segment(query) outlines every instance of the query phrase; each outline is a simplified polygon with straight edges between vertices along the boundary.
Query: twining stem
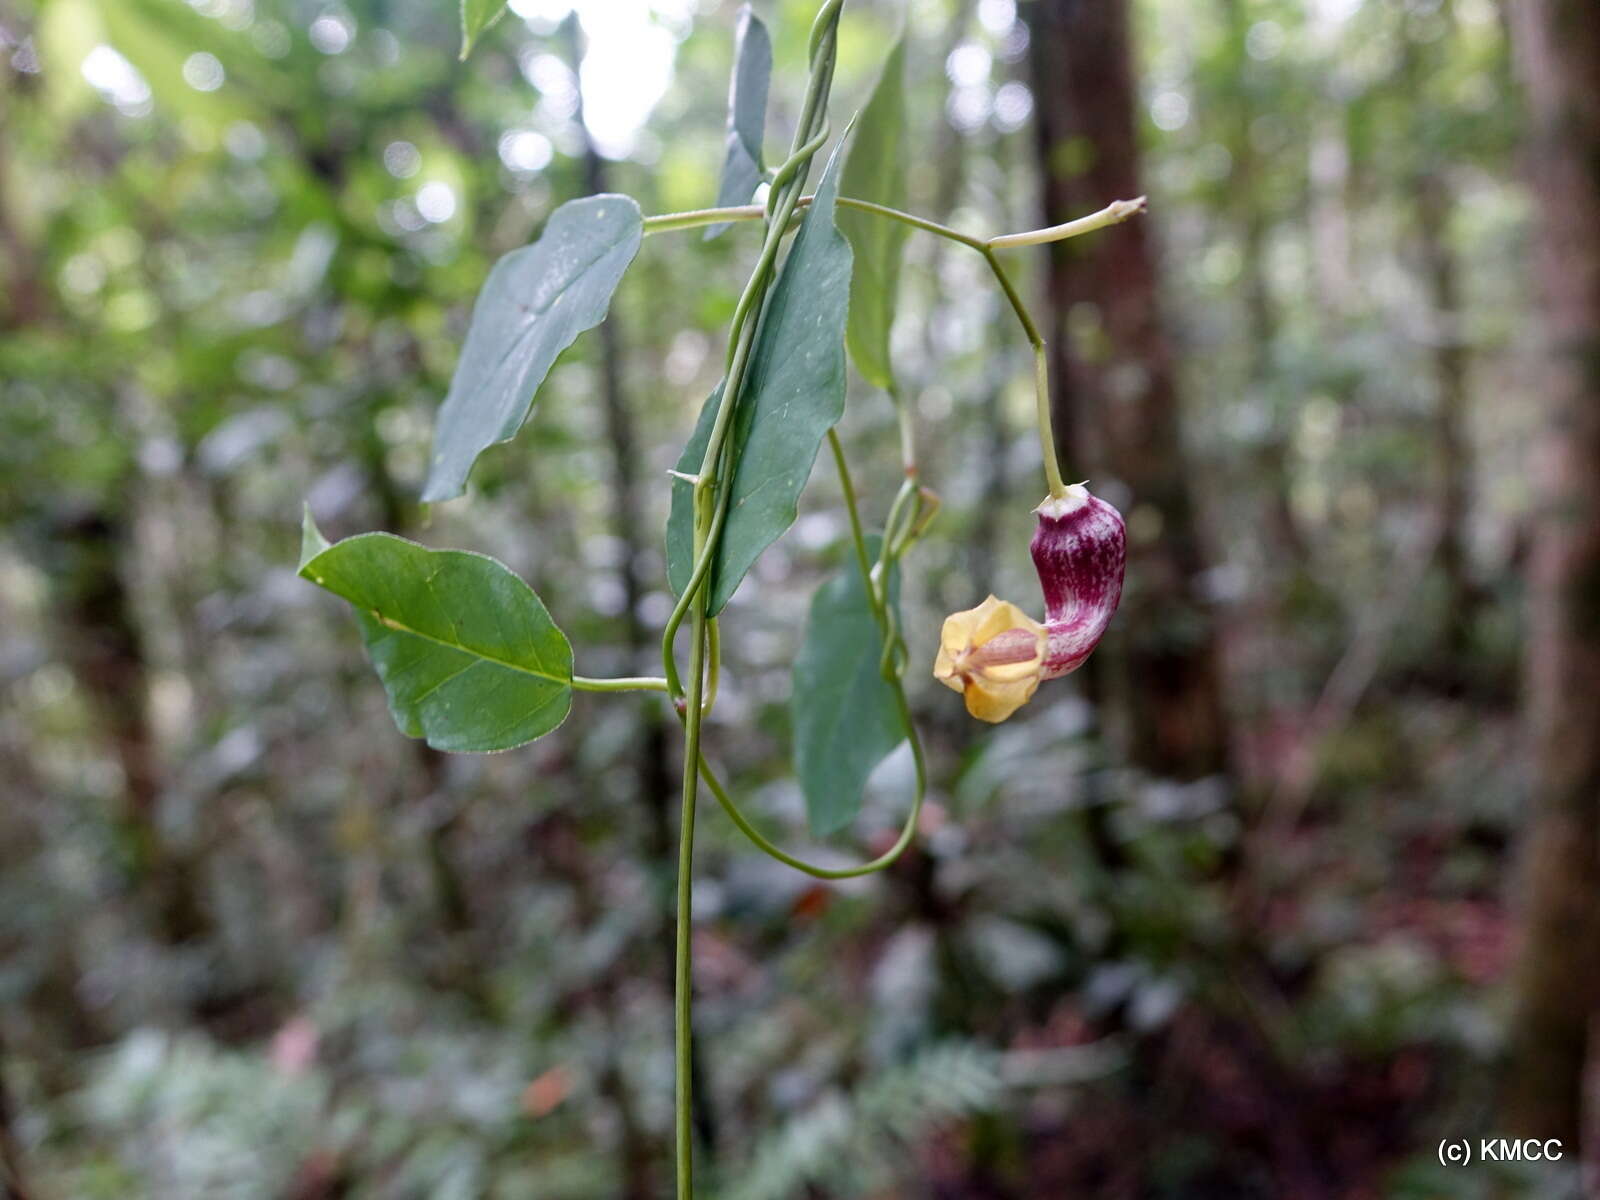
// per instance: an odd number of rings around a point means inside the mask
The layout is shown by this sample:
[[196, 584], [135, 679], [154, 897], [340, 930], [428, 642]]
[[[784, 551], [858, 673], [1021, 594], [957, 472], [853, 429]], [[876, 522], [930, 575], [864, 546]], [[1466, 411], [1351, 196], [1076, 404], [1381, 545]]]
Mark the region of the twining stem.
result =
[[[899, 859], [914, 839], [926, 795], [927, 777], [925, 755], [910, 712], [897, 665], [892, 657], [886, 654], [882, 666], [883, 675], [893, 689], [900, 718], [911, 746], [915, 771], [915, 790], [912, 806], [894, 844], [882, 854], [864, 864], [836, 869], [811, 863], [787, 853], [763, 835], [743, 813], [701, 754], [699, 765], [701, 777], [730, 819], [758, 848], [783, 864], [819, 879], [837, 880], [862, 876], [886, 869]], [[853, 547], [868, 601], [887, 646], [896, 637], [886, 584], [880, 581], [881, 572], [872, 567], [853, 483], [841, 441], [835, 429], [828, 430], [828, 440], [838, 471], [850, 524]]]
[[[673, 656], [673, 643], [683, 620], [703, 592], [726, 516], [730, 488], [716, 489], [725, 465], [724, 444], [758, 327], [751, 317], [758, 312], [768, 287], [781, 243], [798, 202], [811, 157], [825, 140], [825, 97], [832, 80], [833, 37], [842, 0], [827, 0], [813, 29], [813, 44], [824, 48], [822, 65], [814, 70], [790, 157], [775, 172], [766, 207], [754, 206], [754, 216], [768, 216], [767, 233], [759, 260], [734, 311], [727, 364], [716, 418], [693, 486], [696, 503], [696, 550], [694, 570], [665, 626], [662, 641], [665, 672], [674, 698], [682, 694]], [[701, 499], [717, 494], [709, 528], [699, 525]]]
[[881, 612], [884, 602], [872, 577], [872, 571], [853, 481], [840, 437], [835, 427], [830, 427], [827, 433], [830, 450], [835, 461], [852, 536], [852, 540], [868, 598], [875, 615]]
[[792, 868], [819, 879], [839, 880], [864, 876], [884, 870], [899, 859], [914, 839], [926, 795], [926, 766], [920, 741], [912, 729], [908, 705], [900, 693], [902, 715], [909, 731], [917, 777], [913, 803], [895, 843], [881, 855], [863, 864], [841, 868], [829, 868], [800, 859], [781, 849], [758, 831], [732, 799], [703, 756], [701, 760], [701, 775], [707, 786], [736, 827], [760, 849], [774, 859]]
[[[691, 966], [693, 845], [702, 724], [706, 715], [706, 660], [712, 637], [708, 579], [727, 515], [737, 451], [727, 438], [755, 342], [759, 314], [775, 272], [778, 252], [800, 199], [813, 156], [827, 139], [826, 103], [833, 76], [838, 22], [844, 0], [824, 0], [812, 28], [809, 48], [811, 75], [789, 156], [773, 175], [767, 203], [758, 213], [767, 223], [761, 255], [734, 312], [723, 384], [712, 429], [692, 487], [694, 571], [663, 633], [662, 650], [668, 692], [685, 721], [685, 740], [677, 890], [674, 1020], [676, 1061], [675, 1118], [676, 1184], [678, 1200], [693, 1200], [691, 1038]], [[686, 696], [677, 675], [674, 653], [676, 633], [687, 614], [691, 623], [691, 675]]]
[[677, 1194], [683, 1200], [691, 1200], [693, 1193], [692, 1065], [692, 900], [694, 827], [697, 801], [696, 768], [699, 761], [706, 638], [704, 605], [696, 605], [692, 628], [691, 674], [685, 718], [685, 777], [681, 792], [680, 823], [676, 889], [674, 997], [675, 1089], [675, 1166]]

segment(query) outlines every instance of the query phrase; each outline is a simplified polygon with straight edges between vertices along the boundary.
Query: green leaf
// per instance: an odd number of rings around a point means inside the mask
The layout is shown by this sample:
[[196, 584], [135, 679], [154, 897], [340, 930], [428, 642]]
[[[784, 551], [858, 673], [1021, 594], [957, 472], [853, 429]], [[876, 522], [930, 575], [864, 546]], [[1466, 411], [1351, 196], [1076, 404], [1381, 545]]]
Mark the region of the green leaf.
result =
[[[848, 825], [859, 813], [864, 787], [874, 768], [908, 736], [893, 686], [880, 673], [883, 637], [870, 607], [859, 565], [853, 561], [815, 592], [804, 641], [794, 666], [792, 701], [795, 770], [805, 795], [809, 825], [814, 836], [824, 836]], [[890, 606], [898, 609], [898, 575], [892, 568], [888, 576]], [[868, 538], [869, 557], [876, 559], [879, 538]]]
[[506, 0], [461, 0], [462, 46], [459, 59], [465, 61], [477, 39], [500, 19], [507, 7]]
[[[725, 158], [717, 196], [717, 207], [749, 204], [762, 180], [762, 150], [772, 62], [771, 41], [765, 25], [746, 4], [740, 11], [736, 35], [733, 72], [730, 80]], [[724, 222], [707, 227], [704, 238], [710, 240], [729, 226]]]
[[502, 564], [487, 556], [456, 550], [436, 551], [386, 533], [360, 534], [329, 546], [306, 513], [299, 575], [354, 605], [369, 656], [386, 690], [395, 724], [409, 737], [425, 737], [429, 745], [442, 751], [486, 752], [510, 749], [549, 732], [561, 724], [570, 708], [573, 655], [569, 644], [532, 588]]
[[466, 340], [436, 427], [431, 470], [422, 496], [425, 501], [447, 500], [461, 494], [476, 457], [490, 445], [511, 439], [526, 419], [536, 393], [558, 356], [584, 331], [603, 321], [612, 295], [641, 244], [643, 225], [639, 206], [628, 196], [604, 194], [566, 203], [554, 212], [537, 242], [505, 255], [495, 265], [477, 299]]
[[[896, 309], [903, 245], [909, 230], [903, 223], [847, 208], [839, 213], [838, 224], [854, 250], [856, 268], [852, 277], [847, 341], [850, 354], [862, 376], [873, 385], [891, 392], [896, 388], [890, 355], [890, 336]], [[841, 189], [845, 195], [899, 209], [906, 207], [907, 181], [904, 37], [900, 38], [890, 52], [881, 75], [860, 118], [841, 175]]]
[[[795, 521], [800, 497], [825, 434], [842, 416], [845, 401], [844, 334], [851, 267], [851, 249], [834, 224], [837, 150], [830, 159], [764, 311], [742, 390], [728, 435], [737, 455], [726, 522], [708, 583], [710, 616], [720, 612], [760, 554]], [[673, 591], [681, 594], [693, 572], [692, 486], [675, 478], [667, 534], [668, 574]], [[687, 474], [697, 473], [710, 438], [721, 388], [705, 404], [676, 469]]]

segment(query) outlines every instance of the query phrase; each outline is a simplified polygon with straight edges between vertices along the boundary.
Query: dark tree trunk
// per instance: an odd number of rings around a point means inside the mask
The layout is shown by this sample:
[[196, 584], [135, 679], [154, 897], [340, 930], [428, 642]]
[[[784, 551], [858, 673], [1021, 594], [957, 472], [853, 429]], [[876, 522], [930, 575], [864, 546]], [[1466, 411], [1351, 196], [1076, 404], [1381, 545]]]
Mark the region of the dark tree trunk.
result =
[[[1196, 578], [1204, 563], [1180, 435], [1180, 415], [1172, 350], [1162, 326], [1153, 241], [1149, 221], [1135, 220], [1091, 236], [1056, 244], [1050, 262], [1055, 423], [1066, 472], [1128, 489], [1129, 575], [1108, 691], [1121, 711], [1131, 761], [1158, 774], [1192, 779], [1226, 769], [1227, 743], [1215, 642], [1209, 614], [1196, 596]], [[1060, 222], [1141, 193], [1127, 0], [1038, 0], [1027, 6], [1046, 223]]]
[[1460, 671], [1469, 652], [1479, 595], [1471, 573], [1467, 552], [1466, 527], [1471, 466], [1467, 427], [1467, 351], [1462, 335], [1458, 270], [1446, 233], [1455, 204], [1447, 181], [1439, 170], [1427, 170], [1414, 181], [1413, 201], [1430, 315], [1431, 355], [1435, 384], [1434, 441], [1437, 458], [1437, 497], [1439, 527], [1438, 562], [1445, 586], [1445, 648], [1451, 658], [1450, 671]]
[[[12, 182], [7, 176], [9, 130], [0, 118], [0, 263], [5, 263], [7, 284], [0, 296], [0, 329], [21, 329], [37, 322], [45, 315], [48, 306], [46, 289], [39, 273], [37, 253], [4, 204]], [[20, 81], [27, 76], [9, 73], [0, 75], [0, 117], [15, 100], [5, 94], [8, 77], [15, 91], [21, 92]]]
[[171, 945], [197, 938], [212, 927], [187, 856], [165, 838], [160, 825], [162, 770], [156, 735], [148, 714], [147, 667], [131, 596], [123, 577], [121, 556], [130, 536], [126, 513], [99, 509], [74, 513], [56, 521], [54, 529], [59, 568], [56, 574], [64, 659], [92, 706], [111, 744], [123, 778], [121, 808], [113, 815], [130, 879], [147, 903], [156, 936]]
[[[1435, 393], [1434, 446], [1436, 457], [1436, 501], [1439, 538], [1436, 556], [1444, 587], [1443, 647], [1450, 659], [1445, 665], [1449, 677], [1459, 679], [1469, 652], [1480, 595], [1471, 574], [1466, 533], [1471, 466], [1468, 436], [1468, 357], [1462, 322], [1459, 271], [1449, 232], [1456, 205], [1444, 156], [1430, 144], [1428, 123], [1438, 118], [1421, 104], [1413, 141], [1416, 164], [1409, 181], [1411, 208], [1427, 310], [1426, 325]], [[1409, 94], [1419, 94], [1443, 60], [1446, 46], [1442, 38], [1419, 43], [1408, 22], [1402, 22], [1401, 79]], [[1445, 16], [1453, 22], [1453, 15], [1446, 5]]]
[[1600, 428], [1600, 29], [1591, 0], [1522, 0], [1509, 7], [1531, 116], [1531, 165], [1537, 210], [1537, 271], [1545, 339], [1547, 420], [1532, 478], [1540, 485], [1529, 584], [1529, 637], [1526, 664], [1528, 717], [1532, 746], [1532, 817], [1524, 851], [1522, 923], [1507, 1096], [1507, 1119], [1518, 1132], [1576, 1144], [1582, 1125], [1582, 1084], [1600, 992], [1600, 693]]
[[4, 1074], [6, 1063], [4, 1047], [0, 1045], [0, 1200], [29, 1200], [33, 1194], [26, 1185], [20, 1145], [15, 1134], [16, 1112]]

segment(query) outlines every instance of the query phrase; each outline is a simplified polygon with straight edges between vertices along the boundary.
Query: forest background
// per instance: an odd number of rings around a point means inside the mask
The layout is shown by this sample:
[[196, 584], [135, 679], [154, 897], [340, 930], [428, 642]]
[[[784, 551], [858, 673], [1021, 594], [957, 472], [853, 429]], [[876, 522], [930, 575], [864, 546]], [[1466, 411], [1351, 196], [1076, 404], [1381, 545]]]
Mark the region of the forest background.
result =
[[[904, 27], [913, 211], [982, 235], [1053, 223], [1144, 193], [1150, 214], [1078, 242], [1014, 255], [1051, 343], [1063, 463], [1127, 514], [1131, 569], [1125, 606], [1091, 666], [993, 729], [916, 665], [907, 678], [933, 771], [918, 847], [883, 877], [820, 885], [762, 858], [712, 810], [703, 822], [696, 885], [698, 1139], [728, 1197], [1396, 1197], [1578, 1194], [1587, 1027], [1600, 985], [1600, 621], [1600, 25], [1582, 0], [851, 0], [841, 27], [834, 128], [860, 106]], [[671, 914], [677, 723], [652, 700], [579, 695], [559, 732], [504, 756], [444, 756], [400, 736], [343, 608], [295, 576], [302, 498], [331, 537], [373, 528], [493, 554], [535, 584], [598, 675], [648, 671], [670, 602], [660, 549], [671, 467], [718, 370], [719, 344], [756, 247], [751, 229], [649, 237], [604, 325], [562, 357], [522, 438], [483, 457], [467, 501], [420, 505], [434, 421], [485, 273], [569, 198], [615, 189], [657, 214], [714, 202], [737, 7], [701, 0], [523, 0], [460, 62], [458, 12], [442, 0], [0, 0], [0, 1190], [8, 1197], [657, 1197], [668, 1187], [672, 1117]], [[1029, 352], [977, 255], [913, 237], [892, 346], [943, 511], [904, 573], [904, 623], [914, 664], [931, 663], [941, 618], [986, 596], [1032, 596], [1026, 546], [1040, 489]], [[788, 678], [811, 594], [848, 549], [839, 487], [821, 470], [792, 529], [729, 606], [722, 697], [705, 735], [769, 828], [802, 843], [805, 813], [789, 762]], [[856, 378], [842, 431], [881, 470], [856, 473], [877, 512], [899, 486], [894, 408]], [[771, 144], [788, 141], [803, 74], [810, 0], [757, 3], [775, 38]], [[875, 774], [863, 816], [832, 853], [881, 849], [902, 818], [910, 764], [896, 755]], [[1563, 1139], [1560, 1164], [1445, 1166], [1440, 1140], [1496, 1134]]]

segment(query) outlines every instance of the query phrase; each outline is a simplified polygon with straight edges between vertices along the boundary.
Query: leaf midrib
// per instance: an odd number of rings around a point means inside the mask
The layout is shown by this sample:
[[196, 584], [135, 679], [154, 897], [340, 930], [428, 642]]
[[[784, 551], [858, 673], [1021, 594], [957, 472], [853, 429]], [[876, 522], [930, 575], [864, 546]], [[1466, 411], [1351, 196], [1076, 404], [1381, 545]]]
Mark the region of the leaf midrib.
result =
[[[515, 335], [509, 339], [506, 348], [486, 374], [491, 381], [497, 381], [513, 358], [521, 356], [531, 339], [529, 333], [536, 331], [542, 319], [551, 313], [579, 283], [597, 269], [605, 258], [624, 244], [628, 238], [624, 237], [604, 244], [601, 252], [585, 263], [560, 286], [549, 300], [542, 304], [530, 304], [513, 294], [508, 297], [522, 310], [522, 315], [517, 318]], [[527, 364], [523, 363], [516, 368], [519, 373], [525, 371]], [[540, 244], [536, 241], [526, 249], [537, 250]], [[534, 398], [530, 396], [528, 403], [530, 411]], [[513, 408], [518, 397], [513, 394]]]
[[372, 616], [380, 625], [415, 637], [446, 649], [469, 655], [483, 662], [571, 688], [570, 678], [563, 678], [517, 664], [460, 644], [451, 643], [440, 638], [409, 626], [398, 620], [384, 615], [376, 609], [368, 609]]

